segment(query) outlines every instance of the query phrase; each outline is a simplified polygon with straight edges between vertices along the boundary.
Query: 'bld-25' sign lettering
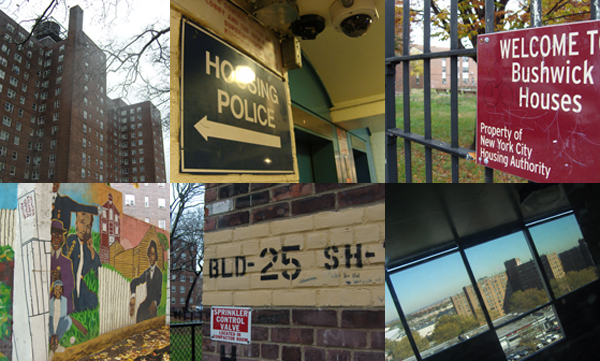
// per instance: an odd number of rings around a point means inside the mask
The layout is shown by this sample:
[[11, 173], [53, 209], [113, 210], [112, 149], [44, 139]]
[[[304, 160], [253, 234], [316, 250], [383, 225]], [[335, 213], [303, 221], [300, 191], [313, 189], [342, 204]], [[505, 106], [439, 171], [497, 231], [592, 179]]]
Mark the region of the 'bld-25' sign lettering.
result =
[[[302, 269], [300, 262], [294, 258], [292, 252], [301, 250], [299, 245], [293, 246], [283, 246], [280, 252], [271, 247], [263, 248], [260, 254], [261, 259], [265, 258], [265, 263], [260, 265], [261, 281], [278, 280], [281, 275], [284, 279], [293, 280], [299, 277]], [[328, 270], [335, 270], [340, 266], [340, 262], [344, 262], [345, 268], [350, 269], [354, 266], [357, 268], [363, 268], [363, 259], [375, 257], [375, 252], [363, 252], [361, 243], [355, 246], [345, 245], [343, 247], [333, 246], [329, 246], [324, 249], [323, 256], [326, 260], [323, 264], [323, 267]], [[247, 262], [245, 255], [226, 258], [209, 259], [209, 278], [216, 278], [220, 277], [224, 278], [245, 276], [247, 269], [257, 266], [254, 262]], [[289, 268], [279, 272], [273, 272], [272, 268], [280, 262]]]

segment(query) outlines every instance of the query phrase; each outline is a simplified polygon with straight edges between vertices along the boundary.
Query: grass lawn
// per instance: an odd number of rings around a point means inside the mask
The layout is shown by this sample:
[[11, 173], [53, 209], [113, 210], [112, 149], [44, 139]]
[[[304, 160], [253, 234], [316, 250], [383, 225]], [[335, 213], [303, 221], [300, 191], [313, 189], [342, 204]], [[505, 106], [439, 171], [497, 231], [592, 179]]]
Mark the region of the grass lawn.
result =
[[170, 351], [170, 359], [173, 361], [188, 361], [202, 360], [202, 327], [200, 326], [194, 328], [195, 334], [195, 360], [192, 357], [192, 347], [191, 328], [177, 328], [171, 327], [170, 342], [171, 342]]
[[[438, 94], [432, 90], [431, 97], [431, 120], [432, 138], [450, 143], [451, 139], [450, 114], [450, 94]], [[473, 149], [476, 120], [476, 96], [470, 95], [458, 95], [459, 124], [459, 146]], [[411, 122], [411, 132], [424, 135], [424, 98], [423, 89], [412, 89], [410, 98]], [[451, 182], [452, 177], [451, 170], [451, 156], [446, 153], [432, 150], [432, 172], [433, 182]], [[459, 159], [459, 181], [466, 183], [483, 183], [485, 179], [484, 167], [477, 164], [473, 161]], [[426, 179], [425, 170], [425, 147], [412, 142], [411, 146], [412, 168], [412, 181], [425, 183]], [[404, 142], [403, 138], [398, 138], [398, 183], [405, 183]], [[494, 170], [494, 182], [508, 183], [525, 182], [527, 180], [506, 173]], [[403, 116], [403, 96], [399, 94], [396, 98], [396, 123], [398, 128], [404, 129]]]

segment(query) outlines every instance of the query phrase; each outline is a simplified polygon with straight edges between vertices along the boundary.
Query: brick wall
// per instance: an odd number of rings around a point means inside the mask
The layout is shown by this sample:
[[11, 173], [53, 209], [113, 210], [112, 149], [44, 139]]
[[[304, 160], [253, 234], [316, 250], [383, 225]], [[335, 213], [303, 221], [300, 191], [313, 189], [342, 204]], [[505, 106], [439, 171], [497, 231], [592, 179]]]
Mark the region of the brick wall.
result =
[[[228, 357], [234, 344], [238, 360], [286, 360], [303, 361], [334, 360], [339, 361], [384, 360], [384, 229], [384, 185], [300, 184], [256, 184], [207, 184], [205, 199], [205, 233], [203, 360], [219, 360], [221, 344], [225, 345]], [[215, 342], [210, 339], [210, 306], [252, 307], [252, 340], [250, 345]]]

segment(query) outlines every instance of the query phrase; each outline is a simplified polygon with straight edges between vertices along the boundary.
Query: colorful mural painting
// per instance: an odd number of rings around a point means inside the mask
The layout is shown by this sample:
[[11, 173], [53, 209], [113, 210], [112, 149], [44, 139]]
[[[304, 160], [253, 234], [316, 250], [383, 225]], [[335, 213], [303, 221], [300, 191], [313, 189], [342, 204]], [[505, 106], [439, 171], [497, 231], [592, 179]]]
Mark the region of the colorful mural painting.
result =
[[103, 184], [55, 184], [53, 186], [53, 202], [52, 206], [50, 263], [51, 285], [48, 290], [49, 309], [48, 334], [48, 360], [52, 360], [55, 354], [64, 352], [66, 348], [81, 344], [105, 333], [165, 314], [167, 274], [168, 233], [149, 224], [123, 214], [121, 193]]
[[16, 185], [1, 184], [0, 189], [2, 196], [0, 199], [0, 361], [11, 360], [12, 354], [12, 339], [13, 307], [14, 261], [14, 249], [13, 251], [14, 238], [17, 191]]

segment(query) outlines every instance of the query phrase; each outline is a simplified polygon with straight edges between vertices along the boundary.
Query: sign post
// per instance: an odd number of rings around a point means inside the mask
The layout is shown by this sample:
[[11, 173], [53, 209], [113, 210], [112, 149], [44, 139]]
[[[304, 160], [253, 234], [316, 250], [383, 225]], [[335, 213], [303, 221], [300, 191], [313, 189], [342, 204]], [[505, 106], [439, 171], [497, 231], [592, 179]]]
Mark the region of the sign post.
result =
[[600, 182], [600, 21], [587, 21], [561, 25], [480, 35], [478, 41], [477, 150], [476, 161], [480, 164], [537, 182]]
[[211, 321], [210, 332], [211, 340], [245, 344], [251, 344], [251, 308], [213, 306], [211, 309]]
[[266, 68], [201, 27], [184, 20], [182, 27], [182, 69], [181, 150], [181, 172], [194, 173], [240, 173], [273, 174], [293, 173], [294, 169], [291, 139], [292, 123], [286, 83], [280, 76]]

